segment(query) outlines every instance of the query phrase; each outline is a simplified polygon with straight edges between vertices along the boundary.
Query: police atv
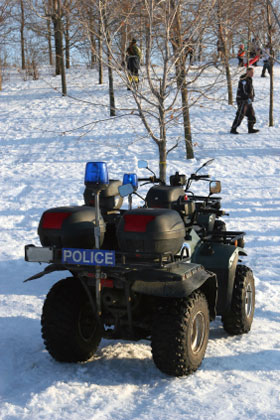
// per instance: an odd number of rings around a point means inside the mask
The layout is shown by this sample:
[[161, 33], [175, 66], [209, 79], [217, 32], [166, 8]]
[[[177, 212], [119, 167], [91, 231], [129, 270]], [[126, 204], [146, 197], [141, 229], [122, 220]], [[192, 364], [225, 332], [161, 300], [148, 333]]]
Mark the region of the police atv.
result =
[[[161, 184], [152, 186], [153, 193], [148, 192], [146, 199], [147, 204], [151, 193], [158, 206], [132, 209], [131, 197], [137, 190], [137, 178], [135, 174], [125, 174], [123, 181], [109, 180], [106, 164], [102, 162], [89, 162], [86, 167], [85, 182], [86, 188], [84, 194], [86, 205], [82, 206], [52, 208], [44, 212], [39, 223], [38, 232], [42, 246], [26, 245], [25, 250], [25, 261], [50, 263], [44, 270], [27, 280], [34, 280], [54, 271], [68, 271], [71, 275], [53, 285], [44, 302], [41, 322], [42, 334], [46, 348], [56, 360], [64, 362], [85, 362], [94, 355], [102, 338], [138, 340], [143, 339], [151, 340], [153, 359], [157, 367], [163, 372], [173, 376], [182, 376], [193, 372], [200, 366], [206, 350], [209, 332], [209, 322], [221, 314], [224, 327], [230, 334], [241, 334], [250, 331], [254, 310], [254, 279], [250, 269], [237, 263], [240, 255], [246, 254], [233, 240], [232, 234], [223, 236], [223, 240], [216, 240], [212, 234], [201, 236], [197, 233], [193, 213], [197, 212], [194, 201], [186, 199], [184, 188], [178, 196], [178, 186], [166, 186], [164, 195], [156, 200], [155, 188], [165, 186]], [[122, 197], [130, 196], [129, 210], [121, 209]], [[216, 190], [210, 182], [210, 194]], [[152, 182], [160, 182], [153, 175]]]
[[[179, 202], [186, 201], [193, 210], [189, 212], [191, 216], [190, 225], [194, 224], [200, 227], [196, 229], [201, 236], [210, 231], [220, 232], [226, 230], [226, 225], [224, 221], [220, 219], [221, 216], [230, 215], [221, 209], [221, 197], [211, 195], [214, 193], [219, 193], [221, 190], [221, 185], [220, 181], [213, 181], [208, 174], [197, 174], [201, 169], [211, 164], [215, 159], [210, 159], [197, 169], [195, 173], [191, 174], [188, 179], [185, 174], [180, 174], [177, 172], [170, 177], [170, 184], [173, 188], [172, 189], [163, 186], [159, 188], [157, 187], [150, 189], [148, 196], [149, 202], [147, 205], [151, 207], [156, 204], [154, 197], [158, 197], [159, 190], [165, 191], [165, 189], [173, 191], [173, 193], [177, 194]], [[209, 183], [210, 191], [209, 195], [197, 195], [190, 189], [194, 181], [205, 181]], [[147, 169], [152, 172], [146, 161], [140, 161], [140, 166]], [[183, 187], [186, 195], [182, 195], [182, 189]]]
[[[200, 264], [206, 269], [216, 274], [218, 285], [216, 308], [217, 315], [221, 315], [224, 329], [230, 334], [235, 335], [249, 332], [253, 320], [255, 304], [255, 288], [252, 270], [243, 264], [239, 264], [241, 257], [247, 255], [244, 249], [245, 243], [244, 238], [245, 232], [226, 230], [226, 224], [220, 217], [230, 215], [221, 208], [221, 197], [212, 195], [221, 192], [221, 181], [212, 181], [208, 174], [197, 174], [201, 169], [211, 164], [214, 159], [210, 159], [188, 178], [183, 174], [176, 173], [170, 177], [170, 187], [161, 183], [150, 188], [146, 196], [145, 205], [149, 207], [164, 207], [175, 209], [181, 216], [185, 226], [186, 232], [184, 244], [191, 262]], [[192, 182], [201, 180], [209, 183], [209, 195], [196, 195], [191, 190]], [[149, 168], [147, 161], [139, 161], [139, 167], [148, 169], [154, 174], [150, 178], [142, 179], [155, 184], [156, 179], [154, 172]]]

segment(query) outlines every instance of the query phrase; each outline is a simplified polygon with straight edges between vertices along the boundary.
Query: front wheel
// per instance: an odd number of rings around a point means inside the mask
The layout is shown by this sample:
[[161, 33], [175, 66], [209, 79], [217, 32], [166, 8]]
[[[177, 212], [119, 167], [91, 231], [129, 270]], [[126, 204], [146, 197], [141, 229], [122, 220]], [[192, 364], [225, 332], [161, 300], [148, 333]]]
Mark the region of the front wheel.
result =
[[66, 362], [78, 362], [85, 361], [91, 358], [95, 352], [101, 339], [101, 330], [89, 301], [88, 297], [80, 281], [73, 277], [61, 280], [52, 287], [47, 296], [43, 307], [43, 311], [41, 320], [42, 330], [42, 334], [46, 348], [49, 352], [57, 361]]
[[255, 305], [255, 287], [253, 274], [250, 268], [242, 265], [237, 265], [236, 271], [234, 285], [231, 308], [230, 312], [222, 316], [222, 320], [225, 331], [232, 335], [236, 335], [246, 333], [250, 331], [253, 320]]
[[188, 298], [182, 299], [170, 299], [165, 303], [161, 303], [154, 318], [152, 330], [152, 338], [151, 342], [153, 358], [156, 365], [162, 372], [172, 376], [180, 376], [187, 375], [198, 369], [204, 357], [208, 341], [209, 331], [209, 313], [207, 299], [201, 292], [194, 292]]

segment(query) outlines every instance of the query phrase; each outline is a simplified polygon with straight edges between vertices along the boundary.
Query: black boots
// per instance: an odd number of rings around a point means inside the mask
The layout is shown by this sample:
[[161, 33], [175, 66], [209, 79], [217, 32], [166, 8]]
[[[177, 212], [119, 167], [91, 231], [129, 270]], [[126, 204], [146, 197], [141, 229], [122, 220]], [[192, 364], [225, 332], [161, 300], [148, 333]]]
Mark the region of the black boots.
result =
[[249, 127], [248, 132], [249, 134], [254, 133], [256, 133], [260, 131], [258, 129], [250, 128]]
[[[259, 131], [258, 129], [254, 129], [253, 126], [249, 126], [248, 128], [248, 132], [249, 134], [258, 133]], [[237, 128], [231, 128], [230, 133], [233, 134], [239, 134], [236, 129]]]
[[248, 124], [248, 133], [250, 134], [259, 132], [259, 131], [258, 129], [254, 129], [253, 126], [255, 124], [249, 123]]

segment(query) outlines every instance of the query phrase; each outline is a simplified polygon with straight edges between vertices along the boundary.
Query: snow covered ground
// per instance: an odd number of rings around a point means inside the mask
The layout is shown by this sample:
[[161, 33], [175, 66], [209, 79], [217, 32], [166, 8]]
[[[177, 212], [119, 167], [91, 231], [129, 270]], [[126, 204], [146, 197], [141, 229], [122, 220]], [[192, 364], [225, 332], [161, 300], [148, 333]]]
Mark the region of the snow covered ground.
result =
[[[152, 142], [142, 138], [146, 133], [135, 115], [108, 120], [108, 103], [107, 84], [98, 85], [96, 72], [80, 68], [71, 69], [67, 75], [69, 98], [59, 95], [60, 80], [45, 69], [38, 81], [23, 82], [16, 72], [10, 71], [0, 94], [1, 189], [0, 222], [0, 420], [53, 419], [122, 420], [257, 419], [280, 420], [280, 209], [280, 67], [275, 67], [275, 127], [268, 128], [269, 78], [260, 78], [261, 67], [256, 67], [254, 81], [256, 96], [255, 107], [260, 133], [248, 136], [245, 121], [239, 131], [244, 134], [233, 136], [228, 133], [235, 114], [235, 108], [227, 105], [225, 101], [204, 103], [203, 107], [196, 106], [191, 109], [193, 138], [195, 145], [195, 159], [186, 162], [183, 142], [168, 157], [168, 175], [176, 170], [189, 174], [209, 158], [216, 158], [207, 171], [222, 182], [223, 207], [231, 214], [226, 220], [230, 230], [246, 230], [246, 248], [249, 254], [244, 261], [254, 272], [256, 283], [256, 311], [251, 333], [231, 338], [224, 331], [219, 319], [211, 324], [210, 337], [205, 359], [197, 372], [189, 377], [171, 378], [160, 372], [153, 364], [149, 341], [132, 342], [103, 340], [93, 361], [86, 364], [60, 364], [53, 360], [44, 347], [40, 330], [41, 309], [46, 293], [63, 275], [53, 274], [28, 283], [22, 281], [42, 269], [38, 264], [25, 263], [23, 255], [23, 245], [30, 243], [39, 244], [36, 230], [42, 211], [50, 207], [82, 203], [84, 168], [87, 161], [107, 161], [111, 178], [121, 179], [123, 172], [135, 172], [138, 159], [148, 159], [151, 168], [157, 171], [157, 151]], [[118, 80], [115, 84], [118, 107], [132, 103], [131, 94]], [[173, 127], [174, 138], [180, 134], [182, 129]], [[221, 89], [219, 94], [225, 98], [226, 92]], [[94, 124], [89, 124], [98, 120], [104, 121]]]

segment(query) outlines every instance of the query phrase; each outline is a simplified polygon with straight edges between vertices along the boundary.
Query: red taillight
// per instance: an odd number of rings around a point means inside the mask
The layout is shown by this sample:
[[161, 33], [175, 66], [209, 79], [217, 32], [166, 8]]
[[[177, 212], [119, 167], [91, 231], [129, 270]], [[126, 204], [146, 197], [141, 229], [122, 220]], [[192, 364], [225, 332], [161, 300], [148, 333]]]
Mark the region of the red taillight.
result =
[[62, 227], [62, 223], [69, 217], [71, 213], [65, 212], [48, 212], [50, 213], [46, 213], [43, 217], [42, 226], [43, 229], [59, 229]]
[[184, 201], [188, 201], [188, 197], [186, 193], [184, 196]]
[[155, 216], [149, 215], [124, 215], [125, 224], [124, 231], [127, 232], [146, 232], [147, 226], [148, 223], [155, 219]]
[[108, 288], [112, 288], [114, 287], [114, 283], [112, 279], [102, 278], [101, 279], [101, 287], [104, 288], [102, 287]]

